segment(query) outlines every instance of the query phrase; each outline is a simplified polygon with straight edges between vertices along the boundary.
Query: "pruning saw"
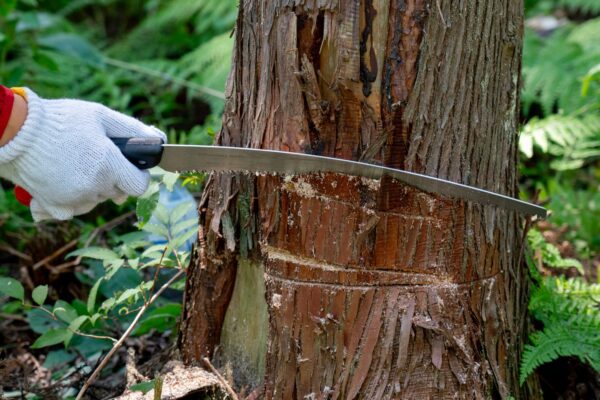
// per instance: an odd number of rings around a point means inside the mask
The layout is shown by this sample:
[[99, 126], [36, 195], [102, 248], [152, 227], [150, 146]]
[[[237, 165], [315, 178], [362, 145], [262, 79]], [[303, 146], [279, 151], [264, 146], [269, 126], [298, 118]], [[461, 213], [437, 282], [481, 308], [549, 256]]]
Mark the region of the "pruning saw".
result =
[[386, 175], [396, 180], [426, 192], [514, 211], [526, 216], [547, 217], [546, 209], [537, 205], [507, 196], [475, 187], [425, 175], [393, 168], [356, 161], [306, 154], [262, 149], [216, 146], [166, 144], [159, 138], [112, 138], [113, 141], [129, 161], [141, 169], [147, 169], [157, 166], [169, 171], [205, 171], [267, 173], [290, 175], [325, 172], [337, 173], [373, 179], [380, 179]]

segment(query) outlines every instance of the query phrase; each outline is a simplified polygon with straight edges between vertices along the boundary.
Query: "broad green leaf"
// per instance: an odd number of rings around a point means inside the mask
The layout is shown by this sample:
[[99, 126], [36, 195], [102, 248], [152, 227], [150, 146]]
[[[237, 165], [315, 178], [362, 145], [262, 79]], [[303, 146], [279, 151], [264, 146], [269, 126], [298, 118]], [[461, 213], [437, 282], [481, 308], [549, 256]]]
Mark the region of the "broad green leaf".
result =
[[161, 333], [174, 328], [178, 318], [181, 314], [181, 304], [172, 303], [174, 304], [168, 304], [150, 311], [146, 314], [135, 331], [133, 335], [143, 335], [153, 329]]
[[101, 247], [87, 247], [85, 248], [76, 250], [67, 255], [68, 257], [77, 256], [85, 257], [104, 261], [111, 260], [120, 259], [119, 255], [113, 251], [109, 249]]
[[196, 235], [197, 235], [197, 231], [192, 229], [186, 232], [174, 239], [171, 243], [173, 247], [177, 249], [182, 246], [190, 239]]
[[57, 329], [53, 329], [45, 333], [36, 340], [31, 347], [35, 349], [55, 345], [64, 341], [72, 337], [72, 333], [66, 329], [62, 328]]
[[48, 286], [46, 285], [42, 285], [37, 287], [32, 291], [32, 297], [35, 303], [39, 305], [43, 305], [47, 297], [48, 293]]
[[[150, 247], [143, 252], [141, 256], [144, 258], [159, 258], [161, 257], [163, 252], [167, 246], [165, 245], [167, 244], [161, 244], [157, 245], [154, 245]], [[165, 254], [165, 259], [170, 253], [169, 249]]]
[[43, 52], [39, 51], [34, 54], [33, 59], [37, 64], [45, 68], [50, 71], [58, 71], [59, 69], [59, 65], [55, 62], [53, 58]]
[[137, 202], [136, 211], [138, 222], [139, 227], [142, 228], [150, 219], [152, 215], [158, 204], [159, 196], [159, 184], [156, 182], [152, 182], [149, 187], [145, 194], [138, 198]]
[[107, 313], [114, 308], [116, 302], [116, 298], [115, 297], [111, 297], [111, 298], [106, 299], [102, 304], [100, 308], [102, 310], [106, 313]]
[[0, 277], [0, 292], [8, 296], [24, 301], [24, 289], [21, 283], [15, 279], [11, 278], [4, 277]]
[[19, 14], [19, 20], [16, 28], [17, 32], [22, 32], [30, 30], [32, 31], [40, 29], [40, 22], [38, 17], [38, 13], [34, 12], [23, 12]]
[[22, 302], [17, 300], [12, 300], [14, 301], [9, 301], [2, 305], [0, 309], [3, 313], [10, 314], [14, 314], [18, 313], [22, 310], [24, 306]]
[[98, 313], [96, 313], [90, 317], [90, 321], [93, 327], [96, 323], [98, 319], [102, 317], [102, 315]]
[[158, 203], [153, 215], [156, 219], [164, 225], [167, 226], [169, 225], [169, 212], [165, 205]]
[[16, 0], [3, 0], [1, 1], [0, 2], [0, 16], [6, 17], [14, 8], [17, 2]]
[[65, 322], [70, 323], [78, 317], [77, 311], [68, 303], [62, 300], [58, 300], [55, 304], [53, 311], [54, 315], [61, 320]]
[[138, 258], [128, 259], [128, 264], [132, 269], [136, 270], [139, 268], [140, 264], [140, 259]]
[[172, 235], [176, 237], [180, 233], [185, 230], [193, 227], [197, 227], [198, 223], [198, 221], [195, 217], [191, 219], [185, 220], [177, 223], [177, 224], [172, 227], [171, 231]]
[[146, 223], [142, 229], [146, 232], [158, 235], [167, 238], [169, 235], [168, 229], [165, 226], [152, 223]]
[[39, 39], [38, 43], [45, 47], [50, 48], [67, 55], [75, 58], [84, 63], [97, 67], [103, 66], [104, 62], [104, 57], [101, 52], [82, 37], [76, 34], [68, 33], [57, 33], [50, 35], [44, 36]]
[[51, 369], [68, 364], [76, 358], [76, 354], [65, 350], [57, 350], [53, 351], [49, 351], [44, 361], [43, 368]]
[[138, 286], [137, 288], [133, 288], [125, 290], [118, 298], [116, 301], [116, 304], [120, 304], [128, 300], [133, 297], [137, 296], [141, 291], [141, 290]]
[[600, 64], [598, 64], [590, 69], [586, 75], [583, 79], [582, 89], [581, 92], [584, 97], [588, 95], [589, 89], [590, 86], [592, 81], [595, 80], [600, 79]]
[[69, 325], [69, 329], [73, 331], [78, 331], [82, 325], [90, 319], [90, 317], [88, 316], [82, 315], [73, 320]]
[[27, 314], [27, 321], [30, 327], [35, 333], [42, 334], [52, 329], [63, 327], [63, 323], [52, 318], [52, 315], [40, 309], [31, 309]]
[[165, 172], [162, 179], [163, 184], [164, 184], [168, 191], [172, 192], [174, 188], [174, 186], [178, 179], [180, 175], [180, 174], [169, 172]]
[[136, 231], [120, 236], [118, 239], [119, 243], [120, 241], [124, 247], [131, 249], [135, 249], [148, 247], [152, 243], [147, 240], [147, 234], [141, 231]]
[[181, 220], [194, 206], [195, 204], [192, 202], [185, 202], [180, 204], [173, 209], [171, 213], [170, 219], [170, 223], [171, 225], [175, 224]]
[[150, 381], [144, 382], [133, 385], [129, 388], [129, 390], [143, 392], [141, 393], [145, 394], [154, 389], [155, 381], [156, 380], [152, 380]]
[[117, 259], [119, 260], [115, 260], [105, 261], [104, 263], [106, 270], [107, 268], [106, 279], [110, 280], [120, 269], [125, 263], [125, 260], [121, 259]]
[[99, 287], [103, 280], [103, 278], [99, 278], [96, 282], [92, 287], [89, 294], [87, 301], [87, 310], [89, 314], [93, 313], [95, 309], [96, 300]]

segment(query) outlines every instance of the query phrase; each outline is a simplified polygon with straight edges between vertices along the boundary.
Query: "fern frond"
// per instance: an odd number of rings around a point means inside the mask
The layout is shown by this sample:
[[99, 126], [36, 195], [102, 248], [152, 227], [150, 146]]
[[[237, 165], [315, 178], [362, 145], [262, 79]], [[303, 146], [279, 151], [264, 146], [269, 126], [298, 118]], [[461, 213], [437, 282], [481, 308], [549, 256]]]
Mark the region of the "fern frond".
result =
[[600, 18], [596, 18], [577, 26], [569, 25], [560, 28], [548, 38], [541, 38], [533, 30], [527, 30], [525, 36], [523, 66], [524, 89], [522, 95], [524, 113], [527, 114], [533, 103], [539, 103], [545, 116], [552, 114], [555, 107], [567, 113], [577, 110], [588, 103], [591, 100], [580, 95], [581, 87], [581, 80], [598, 61], [600, 57], [600, 45], [596, 39], [600, 33]]
[[596, 0], [526, 0], [525, 5], [526, 11], [531, 14], [540, 14], [538, 13], [550, 14], [559, 8], [562, 8], [593, 14], [600, 12], [600, 3]]
[[586, 13], [596, 13], [600, 12], [600, 3], [596, 0], [555, 0], [558, 6], [561, 6], [568, 9], [577, 10]]
[[529, 121], [522, 130], [519, 145], [520, 149], [526, 157], [532, 158], [535, 147], [542, 152], [558, 157], [550, 165], [557, 170], [563, 170], [579, 168], [587, 162], [600, 157], [600, 116], [589, 113], [582, 116], [555, 115], [542, 119], [535, 118]]
[[588, 284], [580, 279], [567, 279], [563, 277], [547, 277], [533, 291], [529, 304], [529, 308], [535, 318], [544, 324], [544, 330], [533, 333], [530, 337], [531, 344], [525, 346], [521, 367], [520, 379], [521, 383], [539, 366], [563, 356], [576, 356], [600, 372], [600, 284]]
[[548, 326], [543, 331], [534, 333], [531, 337], [531, 344], [525, 346], [522, 361], [520, 375], [520, 380], [521, 384], [525, 381], [528, 376], [539, 366], [565, 356], [577, 356], [581, 361], [589, 363], [595, 370], [600, 372], [600, 335], [598, 334], [600, 327], [600, 319], [591, 324], [586, 321], [580, 321], [580, 318], [574, 318], [568, 323], [564, 323]]
[[[137, 59], [163, 58], [171, 49], [185, 49], [176, 53], [179, 54], [184, 53], [193, 49], [217, 35], [225, 32], [230, 33], [237, 15], [237, 0], [206, 0], [200, 1], [178, 0], [170, 1], [163, 1], [154, 14], [149, 15], [123, 39], [110, 49], [110, 55], [116, 58], [121, 58], [131, 52], [134, 47]], [[165, 32], [170, 32], [166, 36]]]

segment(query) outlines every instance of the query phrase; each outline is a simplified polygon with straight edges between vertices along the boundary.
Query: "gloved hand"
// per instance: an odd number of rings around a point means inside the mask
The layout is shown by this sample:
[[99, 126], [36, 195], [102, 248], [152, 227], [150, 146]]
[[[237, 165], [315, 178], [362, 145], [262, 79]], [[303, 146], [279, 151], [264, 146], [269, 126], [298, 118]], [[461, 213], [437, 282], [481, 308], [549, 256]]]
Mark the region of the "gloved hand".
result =
[[109, 138], [114, 137], [161, 137], [166, 143], [166, 135], [156, 128], [144, 124], [136, 119], [114, 111], [100, 104], [70, 99], [52, 100], [43, 100], [29, 89], [25, 89], [28, 105], [28, 115], [19, 133], [6, 145], [0, 148], [0, 176], [22, 187], [33, 196], [30, 206], [33, 218], [37, 221], [48, 219], [67, 220], [76, 215], [87, 213], [99, 203], [109, 199], [121, 204], [129, 195], [140, 196], [147, 190], [150, 177], [148, 172], [140, 170], [127, 160]]

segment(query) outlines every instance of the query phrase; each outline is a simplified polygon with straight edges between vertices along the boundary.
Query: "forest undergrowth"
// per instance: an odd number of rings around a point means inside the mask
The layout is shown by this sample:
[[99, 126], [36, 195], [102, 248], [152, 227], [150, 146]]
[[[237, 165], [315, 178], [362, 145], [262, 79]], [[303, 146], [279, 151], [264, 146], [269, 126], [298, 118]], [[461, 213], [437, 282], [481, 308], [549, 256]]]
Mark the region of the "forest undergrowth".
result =
[[[10, 182], [0, 181], [0, 395], [4, 398], [51, 399], [75, 398], [84, 386], [90, 398], [111, 398], [128, 388], [135, 392], [160, 391], [165, 377], [155, 376], [156, 366], [171, 356], [177, 336], [186, 266], [199, 233], [193, 197], [200, 197], [205, 176], [198, 174], [179, 175], [155, 170], [150, 190], [138, 201], [132, 199], [120, 206], [106, 202], [87, 215], [68, 222], [33, 224], [28, 210], [14, 199]], [[521, 364], [521, 380], [538, 371], [546, 398], [600, 398], [600, 192], [600, 3], [593, 0], [527, 0], [522, 100], [521, 159], [521, 198], [542, 204], [552, 212], [547, 221], [530, 221], [523, 267], [528, 268], [534, 286], [529, 306], [534, 326]], [[0, 2], [0, 83], [9, 86], [30, 86], [43, 97], [66, 97], [92, 100], [135, 116], [166, 131], [172, 143], [211, 144], [220, 127], [225, 82], [229, 71], [237, 6], [236, 0], [181, 1], [63, 0], [11, 0]], [[139, 365], [139, 377], [127, 365]]]

